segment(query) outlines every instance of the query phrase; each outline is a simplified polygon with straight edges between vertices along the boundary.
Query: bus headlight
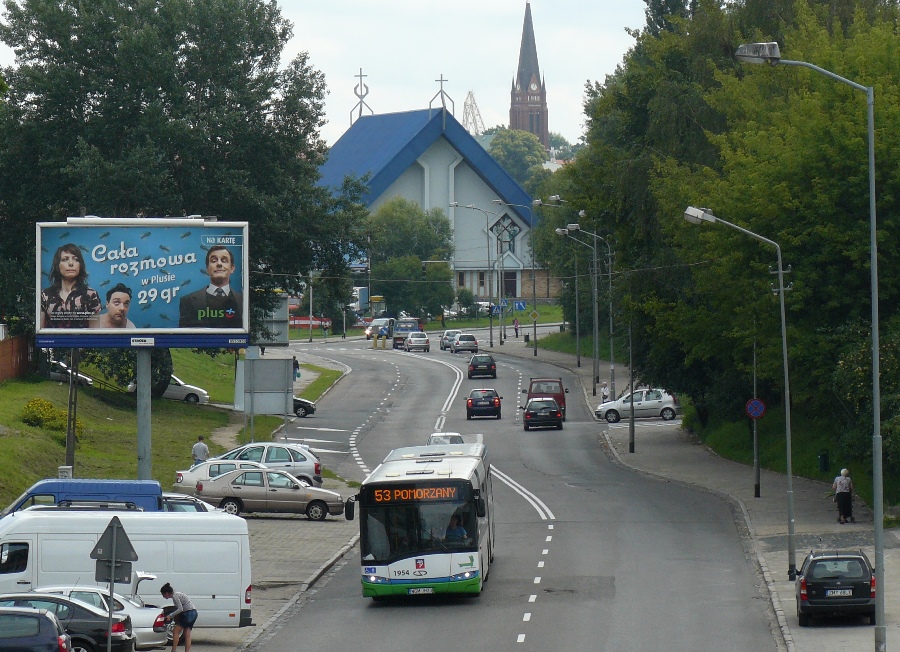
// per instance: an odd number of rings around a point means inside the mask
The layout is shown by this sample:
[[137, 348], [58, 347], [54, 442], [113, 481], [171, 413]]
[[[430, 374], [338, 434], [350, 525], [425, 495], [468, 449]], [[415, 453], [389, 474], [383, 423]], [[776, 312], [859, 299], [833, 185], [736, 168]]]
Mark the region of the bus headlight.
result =
[[470, 580], [476, 578], [479, 574], [479, 570], [470, 570], [450, 576], [450, 581], [459, 581]]
[[375, 575], [364, 575], [363, 580], [371, 584], [386, 584], [390, 583], [389, 578]]

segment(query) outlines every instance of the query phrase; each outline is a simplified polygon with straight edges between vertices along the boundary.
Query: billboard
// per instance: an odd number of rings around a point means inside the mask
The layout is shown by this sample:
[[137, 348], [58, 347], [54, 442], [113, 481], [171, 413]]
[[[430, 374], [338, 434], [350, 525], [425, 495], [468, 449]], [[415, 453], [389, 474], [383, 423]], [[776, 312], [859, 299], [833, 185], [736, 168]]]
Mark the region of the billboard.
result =
[[235, 348], [248, 346], [248, 226], [246, 222], [222, 222], [199, 218], [69, 218], [66, 222], [36, 223], [36, 344], [40, 347], [114, 347]]

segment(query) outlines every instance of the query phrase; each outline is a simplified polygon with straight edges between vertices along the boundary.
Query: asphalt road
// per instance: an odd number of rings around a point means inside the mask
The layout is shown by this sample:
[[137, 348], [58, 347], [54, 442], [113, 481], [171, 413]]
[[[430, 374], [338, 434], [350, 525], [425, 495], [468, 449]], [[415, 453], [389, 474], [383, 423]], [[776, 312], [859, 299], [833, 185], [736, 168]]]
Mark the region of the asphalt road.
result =
[[[498, 537], [495, 563], [482, 596], [472, 599], [439, 598], [374, 604], [360, 596], [358, 554], [355, 549], [280, 616], [247, 649], [277, 652], [316, 648], [356, 650], [495, 648], [594, 650], [699, 650], [732, 648], [743, 651], [778, 650], [771, 632], [773, 617], [759, 577], [740, 536], [740, 527], [726, 503], [711, 494], [628, 471], [610, 462], [600, 446], [601, 425], [595, 424], [580, 394], [569, 394], [569, 417], [563, 431], [523, 431], [517, 406], [530, 376], [561, 374], [538, 359], [500, 359], [499, 378], [467, 380], [462, 370], [467, 357], [433, 349], [427, 354], [373, 351], [359, 340], [316, 346], [315, 354], [347, 366], [352, 372], [321, 400], [313, 432], [310, 420], [296, 420], [285, 434], [315, 441], [324, 463], [346, 479], [360, 480], [395, 446], [422, 444], [429, 433], [440, 430], [483, 434], [499, 479], [494, 484]], [[469, 388], [495, 386], [504, 397], [503, 419], [466, 420], [463, 404]], [[563, 377], [568, 387], [576, 387], [576, 379]]]

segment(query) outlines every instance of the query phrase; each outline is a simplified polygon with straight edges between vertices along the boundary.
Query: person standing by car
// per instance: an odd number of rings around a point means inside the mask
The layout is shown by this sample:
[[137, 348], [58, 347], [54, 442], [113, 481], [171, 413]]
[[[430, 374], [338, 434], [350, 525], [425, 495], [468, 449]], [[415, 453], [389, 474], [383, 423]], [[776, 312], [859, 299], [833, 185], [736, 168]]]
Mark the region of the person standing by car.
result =
[[854, 488], [852, 480], [849, 476], [849, 470], [845, 468], [840, 471], [840, 475], [836, 477], [833, 483], [833, 488], [835, 492], [835, 502], [837, 503], [839, 515], [838, 522], [842, 524], [849, 522], [855, 522], [852, 512], [852, 493]]
[[203, 435], [199, 435], [197, 443], [194, 444], [192, 448], [193, 465], [195, 466], [207, 460], [209, 456], [209, 450], [207, 445], [205, 444]]
[[181, 634], [184, 633], [184, 652], [191, 652], [191, 636], [192, 628], [198, 617], [198, 613], [191, 600], [183, 593], [174, 591], [170, 584], [166, 583], [161, 588], [161, 594], [164, 599], [172, 599], [176, 609], [166, 616], [166, 621], [175, 621], [172, 644], [172, 652], [176, 652]]
[[610, 390], [606, 382], [604, 381], [601, 386], [601, 401], [604, 403], [609, 401], [610, 395]]
[[293, 376], [295, 383], [299, 379], [300, 373], [300, 364], [296, 357], [297, 356], [293, 356]]

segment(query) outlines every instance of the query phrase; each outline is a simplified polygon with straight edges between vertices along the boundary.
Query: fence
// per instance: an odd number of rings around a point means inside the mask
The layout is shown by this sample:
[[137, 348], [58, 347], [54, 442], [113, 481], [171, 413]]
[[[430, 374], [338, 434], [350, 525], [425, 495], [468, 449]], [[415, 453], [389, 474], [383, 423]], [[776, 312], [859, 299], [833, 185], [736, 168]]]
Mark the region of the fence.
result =
[[28, 372], [30, 361], [30, 353], [29, 340], [24, 336], [20, 335], [9, 338], [0, 340], [0, 382], [23, 376]]

